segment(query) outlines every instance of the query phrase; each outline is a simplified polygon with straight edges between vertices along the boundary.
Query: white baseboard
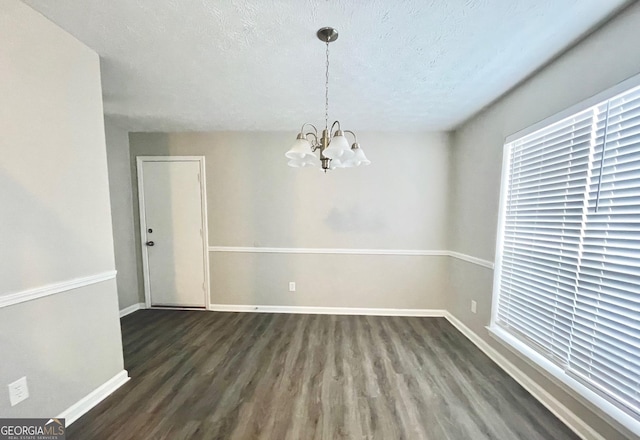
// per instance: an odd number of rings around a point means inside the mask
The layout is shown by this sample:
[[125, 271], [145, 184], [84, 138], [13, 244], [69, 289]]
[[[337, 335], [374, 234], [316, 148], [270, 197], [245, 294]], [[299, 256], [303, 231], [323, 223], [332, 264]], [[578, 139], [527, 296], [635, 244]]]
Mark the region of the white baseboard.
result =
[[450, 323], [455, 327], [501, 368], [553, 414], [583, 440], [606, 440], [580, 418], [509, 361], [474, 332], [466, 326], [459, 320], [448, 312], [444, 315]]
[[130, 306], [120, 310], [119, 313], [120, 318], [121, 318], [141, 309], [145, 309], [146, 307], [145, 303], [137, 303]]
[[216, 304], [210, 304], [209, 310], [213, 311], [230, 312], [280, 313], [307, 314], [357, 315], [386, 316], [438, 317], [443, 317], [448, 313], [444, 310], [432, 309], [412, 309], [368, 308], [325, 307], [301, 306], [283, 306], [261, 305], [238, 305]]
[[126, 370], [122, 370], [122, 371], [89, 394], [61, 413], [57, 418], [64, 418], [67, 426], [71, 425], [83, 415], [89, 411], [103, 400], [114, 392], [130, 379]]

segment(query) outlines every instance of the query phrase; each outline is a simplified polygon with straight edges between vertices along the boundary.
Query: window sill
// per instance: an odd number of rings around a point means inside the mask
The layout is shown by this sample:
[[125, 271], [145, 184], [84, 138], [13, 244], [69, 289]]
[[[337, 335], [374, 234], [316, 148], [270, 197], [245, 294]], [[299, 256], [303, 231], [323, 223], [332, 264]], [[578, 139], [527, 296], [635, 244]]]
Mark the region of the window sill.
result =
[[588, 408], [599, 414], [615, 428], [624, 433], [626, 431], [640, 437], [640, 420], [627, 413], [581, 383], [566, 374], [563, 370], [502, 328], [493, 325], [486, 328], [491, 336], [504, 346], [547, 378], [556, 384]]

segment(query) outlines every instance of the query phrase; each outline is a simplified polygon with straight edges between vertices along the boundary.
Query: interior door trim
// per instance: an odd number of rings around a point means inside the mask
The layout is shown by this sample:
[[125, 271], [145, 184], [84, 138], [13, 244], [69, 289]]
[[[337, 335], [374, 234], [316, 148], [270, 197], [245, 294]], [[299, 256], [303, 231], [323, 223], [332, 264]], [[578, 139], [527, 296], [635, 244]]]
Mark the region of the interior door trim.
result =
[[142, 167], [144, 162], [198, 162], [200, 174], [202, 224], [203, 258], [205, 283], [204, 294], [204, 309], [209, 310], [211, 301], [210, 294], [210, 282], [209, 265], [207, 207], [205, 163], [205, 156], [136, 156], [138, 195], [138, 201], [140, 225], [140, 242], [142, 258], [145, 299], [145, 304], [146, 308], [156, 308], [151, 305], [151, 295], [149, 274], [148, 249], [143, 238], [146, 236], [146, 224], [144, 196], [144, 176]]

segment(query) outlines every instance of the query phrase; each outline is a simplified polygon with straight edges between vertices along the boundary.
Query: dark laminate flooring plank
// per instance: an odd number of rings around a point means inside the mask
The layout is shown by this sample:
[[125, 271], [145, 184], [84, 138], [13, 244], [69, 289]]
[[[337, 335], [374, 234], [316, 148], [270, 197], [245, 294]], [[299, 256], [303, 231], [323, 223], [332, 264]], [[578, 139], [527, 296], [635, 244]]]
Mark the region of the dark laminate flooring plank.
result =
[[390, 340], [389, 350], [393, 350], [396, 368], [401, 376], [403, 381], [397, 385], [401, 388], [400, 394], [407, 396], [411, 403], [407, 408], [411, 417], [411, 422], [415, 427], [415, 438], [424, 439], [446, 439], [450, 437], [451, 432], [443, 423], [445, 419], [439, 416], [443, 411], [434, 412], [431, 408], [440, 407], [443, 397], [440, 393], [435, 393], [436, 387], [432, 377], [427, 374], [424, 365], [424, 361], [418, 354], [422, 352], [423, 348], [420, 343], [412, 345], [407, 324], [407, 318], [392, 318], [381, 321], [384, 330], [388, 333], [395, 334]]
[[121, 319], [125, 365], [133, 379], [67, 429], [70, 440], [184, 439], [265, 440], [328, 440], [351, 439], [390, 440], [463, 440], [472, 439], [573, 440], [578, 438], [443, 318], [426, 318], [228, 313], [163, 310], [142, 310]]

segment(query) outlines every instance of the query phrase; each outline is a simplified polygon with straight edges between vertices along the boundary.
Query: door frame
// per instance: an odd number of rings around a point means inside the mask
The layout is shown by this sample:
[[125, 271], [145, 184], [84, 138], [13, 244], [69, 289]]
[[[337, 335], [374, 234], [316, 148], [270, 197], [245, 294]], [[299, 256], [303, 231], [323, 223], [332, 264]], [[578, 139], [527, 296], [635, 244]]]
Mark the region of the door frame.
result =
[[[203, 224], [202, 232], [205, 293], [205, 305], [204, 310], [210, 310], [210, 284], [208, 239], [207, 204], [206, 187], [205, 156], [136, 156], [138, 195], [140, 234], [140, 242], [142, 257], [145, 300], [145, 304], [146, 308], [166, 308], [161, 306], [152, 306], [149, 273], [148, 248], [145, 244], [146, 230], [146, 222], [144, 196], [144, 176], [142, 167], [145, 162], [198, 162], [200, 175], [202, 226]], [[203, 310], [199, 308], [183, 307], [171, 307], [171, 309], [182, 309]]]

